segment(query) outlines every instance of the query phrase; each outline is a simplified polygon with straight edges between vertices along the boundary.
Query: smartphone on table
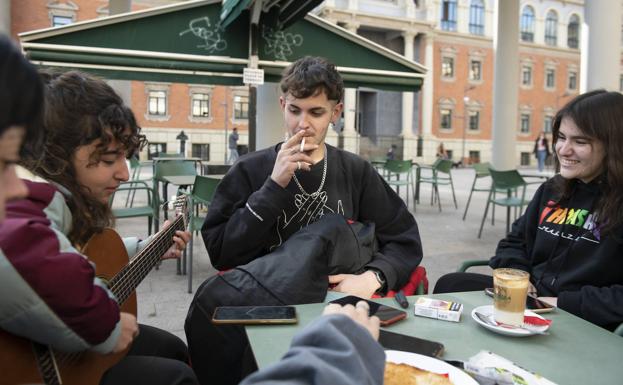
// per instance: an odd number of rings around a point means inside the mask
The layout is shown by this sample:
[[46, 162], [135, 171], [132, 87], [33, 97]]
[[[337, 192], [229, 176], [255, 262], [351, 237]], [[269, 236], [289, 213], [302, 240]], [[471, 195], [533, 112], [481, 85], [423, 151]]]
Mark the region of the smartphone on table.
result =
[[[527, 295], [526, 302], [526, 309], [530, 310], [536, 313], [544, 313], [553, 311], [556, 308], [551, 305], [542, 301], [535, 297], [531, 295]], [[484, 290], [486, 295], [493, 297], [494, 295], [494, 288], [487, 288]]]
[[263, 324], [296, 324], [298, 321], [295, 306], [225, 306], [216, 308], [211, 321], [215, 324], [240, 324], [244, 325]]
[[332, 303], [336, 303], [342, 305], [350, 304], [354, 306], [360, 301], [364, 301], [368, 303], [370, 310], [370, 316], [375, 315], [380, 319], [380, 326], [387, 326], [405, 318], [408, 314], [404, 311], [396, 308], [381, 304], [355, 296], [346, 296], [329, 302]]

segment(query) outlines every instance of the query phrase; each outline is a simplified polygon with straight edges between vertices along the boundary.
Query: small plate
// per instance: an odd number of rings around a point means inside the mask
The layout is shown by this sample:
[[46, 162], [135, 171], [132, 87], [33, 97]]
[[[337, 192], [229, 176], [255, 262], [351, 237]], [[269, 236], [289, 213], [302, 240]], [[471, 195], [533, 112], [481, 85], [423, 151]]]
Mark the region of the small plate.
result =
[[398, 364], [403, 363], [411, 365], [421, 369], [440, 374], [448, 374], [448, 376], [454, 385], [479, 385], [471, 376], [459, 369], [441, 360], [434, 358], [414, 353], [391, 350], [386, 350], [386, 361], [392, 362]]
[[[486, 323], [478, 318], [475, 313], [478, 312], [486, 316], [491, 316], [493, 313], [493, 305], [484, 305], [474, 309], [471, 314], [472, 318], [479, 324], [485, 328], [500, 334], [516, 337], [522, 337], [534, 335], [540, 333], [528, 329], [511, 327], [507, 325], [503, 326], [494, 326]], [[524, 315], [536, 317], [541, 319], [545, 319], [540, 315], [529, 310], [525, 310]], [[549, 325], [537, 328], [542, 332], [549, 330]]]

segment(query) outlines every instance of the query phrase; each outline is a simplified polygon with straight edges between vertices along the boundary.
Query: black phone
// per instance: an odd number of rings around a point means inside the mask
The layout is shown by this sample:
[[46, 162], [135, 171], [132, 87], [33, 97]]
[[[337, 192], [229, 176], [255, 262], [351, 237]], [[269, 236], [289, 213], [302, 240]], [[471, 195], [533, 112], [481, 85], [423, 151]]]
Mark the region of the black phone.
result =
[[216, 308], [211, 321], [215, 324], [294, 324], [298, 322], [295, 307], [291, 306], [225, 306]]
[[391, 332], [384, 330], [380, 330], [379, 338], [378, 342], [387, 350], [394, 350], [405, 351], [424, 355], [432, 357], [440, 357], [444, 351], [444, 345], [438, 342]]
[[[530, 310], [536, 313], [543, 313], [550, 312], [556, 308], [550, 305], [551, 304], [546, 303], [531, 295], [528, 295], [526, 299], [526, 309]], [[494, 295], [494, 288], [485, 288], [485, 294], [491, 297], [495, 296]]]
[[346, 296], [329, 302], [332, 303], [336, 303], [341, 305], [352, 304], [353, 306], [360, 301], [364, 301], [368, 303], [370, 310], [370, 315], [376, 315], [380, 320], [381, 326], [387, 326], [405, 318], [408, 314], [404, 311], [396, 308], [381, 304], [355, 296]]

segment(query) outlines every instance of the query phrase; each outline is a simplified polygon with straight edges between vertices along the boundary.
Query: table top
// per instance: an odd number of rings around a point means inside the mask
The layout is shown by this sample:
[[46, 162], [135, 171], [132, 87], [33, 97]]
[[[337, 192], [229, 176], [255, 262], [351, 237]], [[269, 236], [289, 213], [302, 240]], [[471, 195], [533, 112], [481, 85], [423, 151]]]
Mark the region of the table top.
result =
[[[491, 351], [508, 359], [520, 366], [537, 373], [559, 384], [608, 384], [621, 383], [623, 376], [623, 367], [621, 357], [623, 350], [623, 338], [560, 309], [543, 315], [553, 321], [549, 335], [538, 335], [527, 337], [509, 337], [494, 333], [478, 325], [471, 317], [471, 311], [477, 306], [489, 304], [491, 300], [481, 292], [467, 292], [426, 296], [464, 303], [464, 309], [459, 323], [437, 320], [413, 315], [413, 305], [417, 296], [408, 297], [409, 305], [407, 319], [385, 328], [390, 331], [441, 342], [445, 347], [444, 359], [457, 360], [465, 360], [483, 350]], [[288, 349], [291, 339], [298, 330], [320, 315], [325, 304], [296, 305], [299, 321], [297, 325], [246, 326], [246, 330], [258, 365], [261, 368], [278, 361]], [[397, 306], [393, 300], [388, 298], [375, 300], [392, 306]]]

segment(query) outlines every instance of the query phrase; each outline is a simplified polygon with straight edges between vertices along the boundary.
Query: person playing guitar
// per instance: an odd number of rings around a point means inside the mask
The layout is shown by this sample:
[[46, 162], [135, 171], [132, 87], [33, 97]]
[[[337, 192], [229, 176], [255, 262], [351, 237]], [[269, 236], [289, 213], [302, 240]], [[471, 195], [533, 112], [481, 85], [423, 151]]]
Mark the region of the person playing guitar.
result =
[[[122, 181], [129, 180], [126, 158], [142, 147], [145, 141], [131, 111], [105, 82], [87, 74], [73, 71], [65, 73], [43, 73], [45, 97], [42, 138], [26, 137], [20, 163], [30, 172], [23, 175], [28, 192], [26, 199], [9, 202], [5, 221], [0, 228], [0, 256], [10, 263], [3, 266], [2, 277], [3, 299], [0, 308], [0, 327], [6, 331], [65, 352], [89, 351], [108, 355], [122, 352], [122, 358], [91, 383], [98, 384], [197, 384], [197, 379], [188, 364], [187, 348], [180, 339], [162, 330], [137, 324], [136, 317], [120, 308], [117, 294], [95, 274], [95, 266], [85, 255], [90, 239], [115, 223], [107, 201]], [[0, 39], [0, 60], [10, 64], [0, 63], [0, 87], [15, 99], [40, 86], [34, 71], [8, 41]], [[170, 233], [162, 258], [178, 258], [190, 239], [190, 232], [175, 229]], [[140, 255], [148, 241], [126, 238], [124, 243], [129, 255]], [[37, 115], [37, 100], [33, 98], [30, 117], [34, 120]], [[7, 125], [24, 125], [29, 121], [16, 121]], [[45, 378], [38, 380], [29, 379], [24, 382], [49, 381]], [[23, 72], [30, 73], [29, 77], [19, 77]]]

